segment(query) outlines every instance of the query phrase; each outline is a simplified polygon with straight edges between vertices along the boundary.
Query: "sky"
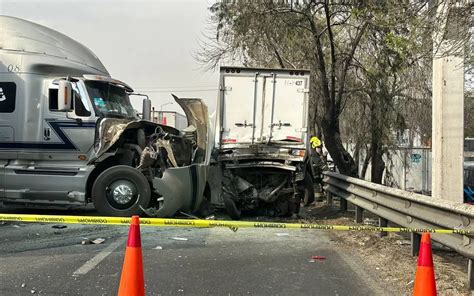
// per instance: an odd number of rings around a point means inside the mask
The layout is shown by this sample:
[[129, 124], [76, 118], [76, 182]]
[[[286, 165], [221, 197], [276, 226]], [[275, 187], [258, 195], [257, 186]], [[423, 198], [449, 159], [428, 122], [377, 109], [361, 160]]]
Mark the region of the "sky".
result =
[[[173, 102], [171, 92], [180, 97], [201, 97], [208, 105], [211, 113], [216, 104], [218, 84], [218, 72], [205, 72], [193, 57], [199, 47], [199, 40], [203, 40], [205, 35], [209, 33], [209, 0], [90, 0], [0, 0], [0, 14], [18, 17], [52, 28], [78, 41], [93, 51], [106, 67], [113, 78], [121, 80], [132, 86], [136, 92], [145, 93], [149, 95], [155, 110], [168, 110], [183, 113], [177, 103], [169, 104]], [[132, 103], [137, 110], [141, 110], [141, 97], [132, 97]]]

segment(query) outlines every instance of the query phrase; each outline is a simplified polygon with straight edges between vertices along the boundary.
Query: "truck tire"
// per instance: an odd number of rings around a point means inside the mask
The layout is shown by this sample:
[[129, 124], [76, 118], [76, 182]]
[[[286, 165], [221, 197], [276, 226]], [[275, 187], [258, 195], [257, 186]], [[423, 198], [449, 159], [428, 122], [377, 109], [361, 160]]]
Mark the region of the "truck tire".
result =
[[144, 175], [133, 167], [123, 165], [119, 165], [110, 168], [101, 173], [94, 182], [92, 189], [92, 199], [94, 206], [100, 214], [115, 216], [129, 217], [133, 215], [138, 215], [143, 213], [139, 206], [146, 208], [149, 206], [151, 195], [150, 185]]
[[302, 198], [303, 206], [308, 206], [315, 201], [315, 199], [314, 184], [313, 179], [309, 173], [306, 173], [303, 182], [303, 193]]

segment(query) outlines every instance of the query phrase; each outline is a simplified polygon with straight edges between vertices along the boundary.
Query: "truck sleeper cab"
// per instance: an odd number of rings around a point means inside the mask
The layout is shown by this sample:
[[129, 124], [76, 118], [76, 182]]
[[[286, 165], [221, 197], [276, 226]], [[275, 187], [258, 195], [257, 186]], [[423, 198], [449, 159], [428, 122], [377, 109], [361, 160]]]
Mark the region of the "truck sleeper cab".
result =
[[185, 111], [191, 128], [185, 134], [174, 128], [139, 119], [128, 98], [133, 91], [127, 84], [111, 78], [108, 72], [95, 55], [87, 48], [64, 35], [48, 28], [17, 18], [0, 16], [0, 126], [0, 203], [45, 207], [67, 207], [82, 206], [92, 202], [101, 214], [124, 216], [146, 212], [161, 217], [171, 216], [178, 211], [193, 212], [199, 208], [206, 182], [208, 156], [207, 149], [207, 107], [198, 99], [175, 99]]

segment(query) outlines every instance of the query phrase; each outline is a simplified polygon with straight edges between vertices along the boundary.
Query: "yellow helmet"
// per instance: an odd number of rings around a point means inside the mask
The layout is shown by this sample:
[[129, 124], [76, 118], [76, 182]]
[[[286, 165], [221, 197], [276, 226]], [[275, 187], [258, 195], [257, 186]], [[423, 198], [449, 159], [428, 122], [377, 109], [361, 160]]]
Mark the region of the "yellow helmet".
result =
[[321, 142], [319, 138], [315, 136], [314, 136], [310, 138], [310, 141], [312, 148], [316, 148], [320, 146], [321, 146]]

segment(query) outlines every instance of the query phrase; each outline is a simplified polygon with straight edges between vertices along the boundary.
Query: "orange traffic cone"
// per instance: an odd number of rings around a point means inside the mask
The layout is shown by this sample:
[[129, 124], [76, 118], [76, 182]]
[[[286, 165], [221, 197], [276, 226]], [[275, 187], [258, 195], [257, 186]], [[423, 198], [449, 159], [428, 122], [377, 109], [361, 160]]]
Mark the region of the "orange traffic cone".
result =
[[120, 296], [141, 296], [145, 295], [144, 282], [143, 262], [142, 258], [141, 239], [140, 235], [139, 218], [138, 216], [132, 216], [128, 239], [126, 249], [118, 294]]
[[423, 233], [422, 236], [420, 245], [419, 252], [414, 288], [413, 292], [413, 296], [428, 296], [437, 295], [436, 289], [434, 269], [431, 246], [430, 237], [430, 233]]

